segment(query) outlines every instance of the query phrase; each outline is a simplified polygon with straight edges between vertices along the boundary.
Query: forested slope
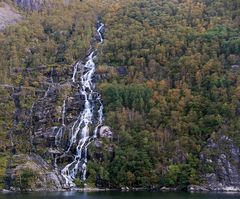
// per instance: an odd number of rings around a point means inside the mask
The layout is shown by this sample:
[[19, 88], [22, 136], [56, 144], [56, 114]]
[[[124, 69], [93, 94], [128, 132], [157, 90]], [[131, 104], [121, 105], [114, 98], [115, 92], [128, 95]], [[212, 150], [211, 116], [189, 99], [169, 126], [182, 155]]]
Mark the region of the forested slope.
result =
[[[9, 174], [13, 172], [8, 170], [14, 169], [15, 181], [10, 183], [18, 187], [21, 179], [24, 174], [21, 170], [21, 164], [26, 163], [27, 155], [33, 152], [44, 156], [46, 152], [51, 146], [45, 146], [42, 140], [39, 141], [40, 146], [36, 149], [32, 144], [32, 138], [35, 137], [36, 131], [40, 128], [44, 129], [53, 127], [61, 122], [59, 118], [61, 117], [61, 106], [63, 102], [63, 98], [71, 92], [71, 87], [69, 84], [70, 77], [72, 73], [72, 66], [77, 60], [85, 58], [94, 37], [96, 21], [100, 15], [102, 8], [105, 4], [99, 1], [72, 1], [68, 4], [63, 1], [48, 1], [52, 3], [37, 12], [33, 12], [18, 8], [12, 1], [4, 1], [16, 9], [22, 14], [22, 19], [17, 25], [8, 27], [0, 33], [1, 50], [0, 69], [0, 97], [1, 101], [0, 106], [0, 157], [1, 161], [0, 170], [1, 187], [10, 188], [5, 186], [12, 180], [7, 180]], [[44, 96], [49, 87], [53, 87], [51, 91], [53, 99], [49, 97], [44, 100]], [[31, 181], [33, 172], [26, 170], [30, 175], [26, 183], [35, 186]], [[50, 166], [52, 160], [49, 157]], [[24, 188], [28, 188], [25, 182]], [[17, 160], [15, 161], [15, 155]]]
[[[6, 174], [9, 168], [15, 168], [18, 163], [15, 159], [16, 155], [33, 153], [39, 155], [50, 165], [54, 164], [49, 149], [53, 147], [46, 139], [49, 129], [61, 123], [61, 106], [64, 98], [75, 93], [77, 89], [70, 86], [68, 80], [72, 74], [72, 64], [87, 55], [90, 46], [94, 44], [96, 22], [101, 19], [105, 25], [104, 43], [98, 47], [98, 62], [97, 89], [101, 92], [104, 105], [105, 124], [111, 127], [114, 134], [113, 140], [103, 139], [100, 147], [90, 145], [87, 179], [86, 183], [90, 186], [107, 187], [160, 187], [164, 186], [185, 188], [189, 185], [208, 185], [212, 183], [218, 187], [218, 182], [227, 187], [240, 187], [239, 149], [240, 145], [240, 54], [240, 2], [236, 0], [169, 0], [141, 0], [101, 1], [81, 0], [67, 4], [60, 2], [38, 12], [20, 11], [25, 18], [18, 25], [10, 27], [0, 33], [0, 70], [0, 106], [1, 110], [0, 115], [0, 172], [1, 186], [6, 187]], [[27, 175], [20, 172], [16, 174], [15, 186], [19, 186], [19, 178], [24, 176], [29, 187], [35, 175], [28, 171]], [[67, 115], [69, 124], [81, 105], [72, 103], [68, 105]], [[51, 83], [50, 76], [54, 79], [53, 91], [49, 99], [41, 99]], [[208, 174], [215, 175], [214, 179], [208, 178]], [[32, 109], [34, 104], [38, 104], [38, 108]], [[41, 126], [41, 136], [37, 137]], [[79, 180], [75, 184], [83, 186]]]
[[[174, 186], [190, 184], [200, 184], [205, 180], [201, 178], [202, 174], [217, 170], [214, 165], [207, 165], [200, 160], [200, 154], [210, 137], [217, 140], [221, 135], [226, 135], [233, 139], [235, 144], [240, 146], [239, 122], [239, 111], [240, 105], [239, 98], [240, 46], [239, 27], [240, 1], [207, 1], [202, 0], [170, 1], [148, 0], [150, 1], [138, 1], [123, 5], [114, 5], [104, 17], [107, 26], [106, 31], [106, 40], [102, 52], [100, 73], [108, 73], [110, 77], [102, 82], [99, 86], [103, 94], [105, 105], [107, 123], [112, 126], [119, 137], [115, 159], [109, 166], [109, 178], [118, 185], [125, 184], [129, 186], [141, 186], [158, 183], [168, 186]], [[235, 163], [239, 169], [238, 158]], [[113, 72], [108, 72], [110, 68]]]

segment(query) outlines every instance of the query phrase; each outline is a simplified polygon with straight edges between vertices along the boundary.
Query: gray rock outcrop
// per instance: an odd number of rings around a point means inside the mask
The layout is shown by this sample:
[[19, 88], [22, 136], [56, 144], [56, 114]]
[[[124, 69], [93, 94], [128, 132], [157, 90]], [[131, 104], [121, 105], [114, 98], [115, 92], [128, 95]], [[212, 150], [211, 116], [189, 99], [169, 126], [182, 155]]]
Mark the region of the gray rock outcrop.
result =
[[0, 30], [2, 30], [6, 28], [7, 26], [15, 24], [21, 19], [21, 15], [19, 14], [12, 8], [7, 4], [6, 3], [2, 3], [2, 6], [0, 8]]
[[[19, 190], [33, 191], [31, 190], [38, 191], [44, 190], [51, 191], [57, 191], [62, 190], [62, 184], [63, 180], [61, 176], [57, 171], [38, 155], [34, 154], [27, 155], [25, 154], [17, 154], [19, 155], [14, 155], [12, 159], [12, 163], [9, 168], [7, 173], [8, 189], [12, 191], [21, 191]], [[28, 175], [29, 172], [33, 173], [34, 175]], [[26, 189], [25, 190], [25, 186], [28, 185]], [[30, 178], [34, 178], [34, 180], [32, 179]]]
[[110, 127], [106, 126], [102, 126], [99, 131], [100, 138], [101, 137], [105, 137], [111, 139], [113, 138], [113, 134], [110, 129]]
[[205, 173], [203, 177], [205, 184], [206, 188], [212, 191], [222, 191], [231, 192], [240, 191], [240, 148], [235, 145], [233, 140], [223, 134], [222, 136], [213, 139], [213, 138], [209, 139], [207, 145], [204, 149], [201, 154], [201, 163], [203, 166], [203, 173]]
[[15, 4], [16, 4], [24, 9], [29, 10], [33, 10], [37, 11], [42, 9], [46, 4], [48, 2], [45, 0], [14, 0]]

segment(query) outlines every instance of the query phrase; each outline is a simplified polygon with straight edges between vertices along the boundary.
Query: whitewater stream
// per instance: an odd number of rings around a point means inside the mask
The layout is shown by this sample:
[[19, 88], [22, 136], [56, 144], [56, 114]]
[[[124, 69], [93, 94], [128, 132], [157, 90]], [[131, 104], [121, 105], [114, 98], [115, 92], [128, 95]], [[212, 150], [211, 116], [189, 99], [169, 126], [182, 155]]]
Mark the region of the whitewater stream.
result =
[[[95, 89], [95, 85], [93, 82], [93, 78], [95, 74], [96, 66], [94, 62], [96, 56], [97, 50], [93, 49], [88, 56], [84, 65], [80, 60], [74, 65], [73, 69], [72, 82], [77, 85], [84, 100], [84, 108], [80, 113], [78, 117], [74, 122], [71, 128], [69, 138], [69, 145], [67, 151], [64, 153], [68, 153], [74, 147], [76, 147], [76, 153], [74, 156], [74, 160], [65, 166], [61, 171], [61, 173], [64, 178], [66, 182], [66, 186], [71, 187], [75, 187], [74, 181], [79, 173], [82, 175], [81, 178], [83, 182], [86, 180], [87, 162], [87, 152], [89, 144], [95, 139], [97, 138], [97, 133], [99, 128], [103, 122], [103, 105], [101, 101], [101, 97], [99, 93]], [[61, 136], [65, 125], [64, 121], [65, 107], [65, 100], [64, 102], [62, 112], [62, 126], [57, 134], [56, 139], [56, 146], [60, 141]], [[103, 41], [102, 29], [104, 28], [104, 24], [100, 23], [99, 22], [97, 30], [99, 37], [99, 42], [102, 43]], [[97, 113], [97, 120], [95, 116], [95, 115]]]

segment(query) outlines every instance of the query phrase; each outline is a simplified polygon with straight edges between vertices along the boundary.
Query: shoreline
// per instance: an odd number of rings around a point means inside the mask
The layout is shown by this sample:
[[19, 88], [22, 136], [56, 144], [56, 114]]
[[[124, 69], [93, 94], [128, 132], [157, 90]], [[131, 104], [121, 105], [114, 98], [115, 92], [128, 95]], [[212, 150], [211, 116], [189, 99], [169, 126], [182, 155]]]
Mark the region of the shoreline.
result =
[[186, 191], [180, 190], [176, 188], [163, 187], [155, 189], [145, 188], [131, 188], [125, 187], [117, 189], [118, 188], [113, 189], [107, 188], [89, 188], [91, 187], [85, 188], [63, 189], [45, 189], [25, 190], [23, 191], [15, 189], [17, 190], [0, 189], [0, 194], [5, 194], [24, 193], [44, 193], [42, 192], [49, 193], [61, 193], [80, 192], [84, 193], [99, 192], [143, 192], [141, 191], [150, 192], [169, 193], [178, 192], [193, 193], [191, 194], [198, 193], [206, 193], [204, 194], [210, 193], [214, 193], [233, 194], [240, 194], [240, 187], [238, 187], [234, 189], [224, 188], [226, 189], [221, 188], [214, 190], [210, 190], [200, 186], [199, 187], [203, 188], [200, 190], [199, 188], [198, 190], [188, 189]]

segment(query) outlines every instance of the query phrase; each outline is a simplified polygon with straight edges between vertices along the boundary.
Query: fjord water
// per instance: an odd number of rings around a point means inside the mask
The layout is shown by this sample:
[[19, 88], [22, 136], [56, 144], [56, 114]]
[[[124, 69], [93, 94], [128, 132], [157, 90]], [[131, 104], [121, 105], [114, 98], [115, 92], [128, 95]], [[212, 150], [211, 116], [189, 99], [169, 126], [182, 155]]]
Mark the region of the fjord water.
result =
[[182, 193], [172, 193], [150, 192], [92, 192], [88, 193], [72, 192], [64, 192], [60, 193], [30, 193], [22, 194], [18, 193], [14, 194], [0, 194], [0, 199], [238, 199], [240, 198], [240, 194], [230, 193], [224, 194], [226, 193], [193, 193], [195, 194], [180, 192]]

